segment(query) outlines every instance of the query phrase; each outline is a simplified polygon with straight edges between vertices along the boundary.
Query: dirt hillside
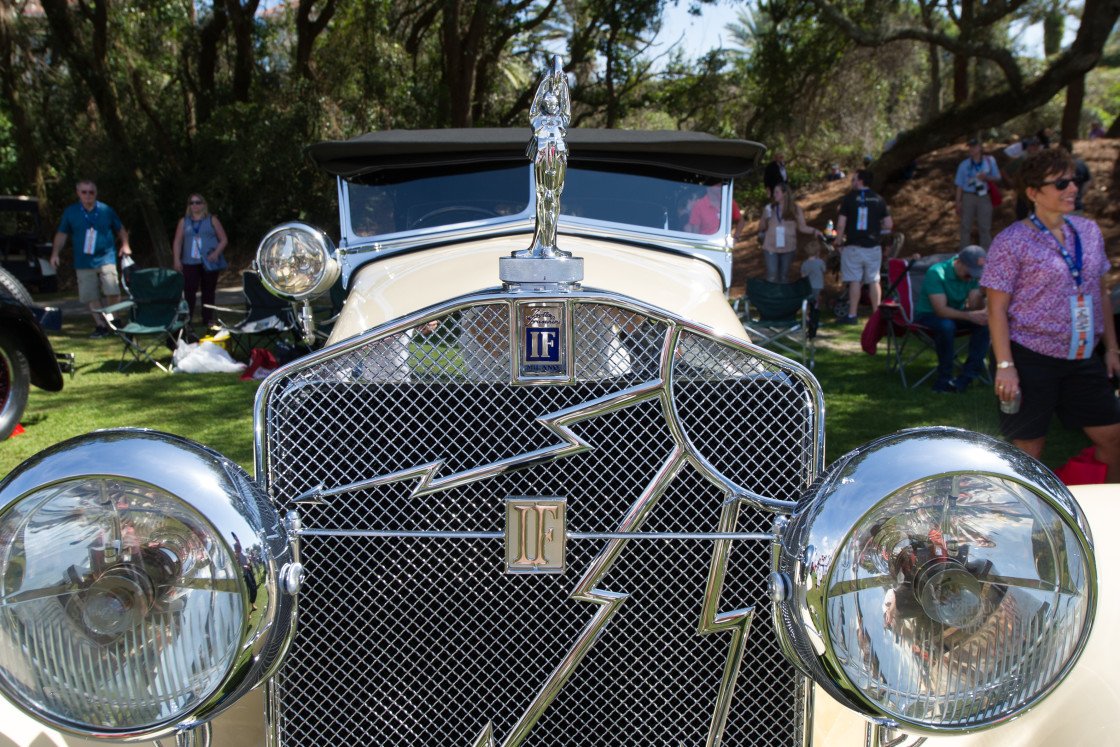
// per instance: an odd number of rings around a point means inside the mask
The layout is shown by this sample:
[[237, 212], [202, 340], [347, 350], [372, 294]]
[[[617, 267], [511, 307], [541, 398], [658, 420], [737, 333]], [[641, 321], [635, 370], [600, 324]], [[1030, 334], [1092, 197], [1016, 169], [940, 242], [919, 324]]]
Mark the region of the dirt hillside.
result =
[[[891, 211], [895, 229], [906, 235], [902, 256], [956, 251], [958, 247], [959, 221], [954, 211], [956, 166], [967, 156], [967, 145], [961, 144], [936, 151], [921, 158], [912, 180], [891, 182], [882, 192]], [[1090, 169], [1092, 181], [1084, 197], [1085, 215], [1100, 224], [1113, 268], [1110, 278], [1112, 287], [1120, 280], [1120, 202], [1115, 198], [1120, 192], [1120, 139], [1074, 141], [1074, 152]], [[830, 219], [835, 220], [840, 200], [851, 187], [846, 179], [835, 182], [822, 182], [802, 188], [795, 196], [810, 225], [823, 230]], [[743, 240], [735, 248], [731, 297], [743, 295], [746, 277], [764, 277], [765, 271], [755, 223], [748, 223]], [[994, 211], [992, 231], [993, 236], [1014, 222], [1015, 193], [1008, 185], [1002, 184], [1003, 204]], [[1008, 160], [1001, 152], [1006, 144], [989, 144], [984, 151], [996, 157], [1001, 166]], [[838, 280], [826, 274], [826, 293], [839, 288]], [[791, 275], [796, 277], [805, 252], [798, 250]], [[762, 206], [743, 206], [748, 215], [757, 215]], [[810, 239], [801, 236], [801, 247]]]

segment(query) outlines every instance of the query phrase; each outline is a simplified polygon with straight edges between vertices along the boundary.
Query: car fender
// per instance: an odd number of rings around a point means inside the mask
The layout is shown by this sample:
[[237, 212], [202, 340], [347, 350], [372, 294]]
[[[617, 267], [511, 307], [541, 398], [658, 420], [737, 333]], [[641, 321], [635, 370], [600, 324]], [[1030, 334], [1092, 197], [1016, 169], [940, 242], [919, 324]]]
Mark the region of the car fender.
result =
[[58, 365], [52, 345], [31, 310], [26, 306], [0, 294], [0, 328], [15, 338], [28, 360], [31, 373], [31, 382], [36, 386], [49, 391], [60, 391], [63, 387], [63, 377]]
[[[498, 259], [525, 248], [525, 237], [514, 236], [398, 254], [364, 265], [352, 281], [344, 308], [327, 344], [351, 337], [392, 319], [399, 318], [446, 299], [499, 286]], [[719, 271], [707, 262], [678, 254], [566, 236], [562, 248], [585, 261], [583, 288], [607, 290], [627, 295], [694, 320], [722, 334], [750, 341], [726, 298]]]

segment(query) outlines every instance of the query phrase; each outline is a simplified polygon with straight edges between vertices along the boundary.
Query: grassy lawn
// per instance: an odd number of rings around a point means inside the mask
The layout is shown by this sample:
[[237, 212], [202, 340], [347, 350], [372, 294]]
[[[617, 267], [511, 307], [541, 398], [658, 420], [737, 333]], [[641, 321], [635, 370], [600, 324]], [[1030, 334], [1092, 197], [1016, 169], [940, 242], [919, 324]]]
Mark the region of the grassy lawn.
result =
[[[151, 365], [134, 365], [129, 376], [116, 372], [122, 345], [114, 338], [87, 340], [90, 325], [85, 317], [66, 317], [62, 331], [51, 335], [56, 351], [76, 353], [76, 372], [60, 393], [49, 393], [33, 388], [23, 422], [26, 432], [0, 444], [0, 476], [5, 474], [28, 457], [56, 442], [97, 429], [129, 426], [150, 428], [184, 435], [218, 450], [253, 472], [252, 402], [259, 382], [239, 380], [236, 374], [166, 374]], [[933, 395], [929, 386], [904, 390], [897, 376], [886, 373], [885, 342], [874, 357], [863, 353], [859, 347], [860, 326], [843, 327], [827, 322], [820, 332], [815, 373], [825, 390], [828, 462], [875, 437], [904, 428], [931, 425], [949, 425], [997, 435], [997, 405], [989, 387], [977, 385], [962, 395]], [[1089, 444], [1080, 431], [1069, 432], [1053, 423], [1043, 461], [1054, 469]], [[170, 351], [160, 351], [163, 361], [170, 363]], [[933, 366], [932, 353], [926, 365]]]
[[[49, 333], [55, 351], [75, 353], [75, 375], [66, 379], [62, 392], [52, 393], [33, 387], [22, 422], [26, 432], [0, 443], [0, 475], [6, 474], [24, 459], [57, 442], [97, 429], [124, 427], [144, 427], [183, 435], [217, 449], [252, 472], [253, 458], [252, 425], [252, 404], [259, 381], [240, 381], [237, 374], [167, 374], [147, 362], [134, 364], [127, 375], [117, 372], [122, 345], [117, 338], [87, 339], [93, 325], [87, 316], [65, 317], [62, 331]], [[163, 347], [154, 357], [170, 366], [171, 351]]]

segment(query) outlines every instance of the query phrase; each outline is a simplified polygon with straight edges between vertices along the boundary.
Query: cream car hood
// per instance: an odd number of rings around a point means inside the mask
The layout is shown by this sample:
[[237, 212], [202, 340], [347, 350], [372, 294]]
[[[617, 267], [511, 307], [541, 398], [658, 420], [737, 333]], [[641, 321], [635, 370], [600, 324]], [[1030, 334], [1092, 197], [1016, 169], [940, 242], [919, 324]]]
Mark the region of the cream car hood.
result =
[[[396, 255], [363, 266], [352, 279], [346, 304], [328, 340], [328, 345], [358, 334], [385, 322], [457, 296], [500, 286], [497, 259], [526, 248], [526, 237], [521, 235], [466, 243]], [[750, 341], [726, 299], [718, 269], [701, 260], [670, 253], [575, 237], [564, 237], [562, 249], [584, 259], [585, 275], [582, 288], [610, 291], [626, 295], [708, 326], [718, 333]]]

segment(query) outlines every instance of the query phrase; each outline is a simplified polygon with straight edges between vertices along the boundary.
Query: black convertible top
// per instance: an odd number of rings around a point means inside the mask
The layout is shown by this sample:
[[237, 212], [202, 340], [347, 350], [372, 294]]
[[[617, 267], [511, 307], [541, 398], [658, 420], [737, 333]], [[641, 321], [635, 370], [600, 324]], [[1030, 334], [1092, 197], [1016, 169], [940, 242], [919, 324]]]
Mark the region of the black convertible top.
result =
[[[532, 134], [529, 127], [519, 128], [471, 128], [428, 130], [392, 130], [370, 133], [342, 141], [328, 141], [309, 146], [306, 151], [318, 166], [332, 175], [350, 177], [381, 170], [419, 166], [446, 165], [513, 160], [528, 162], [526, 147]], [[570, 162], [604, 161], [670, 168], [720, 178], [733, 178], [750, 172], [766, 148], [758, 143], [742, 140], [727, 140], [696, 132], [572, 128], [567, 133]]]

